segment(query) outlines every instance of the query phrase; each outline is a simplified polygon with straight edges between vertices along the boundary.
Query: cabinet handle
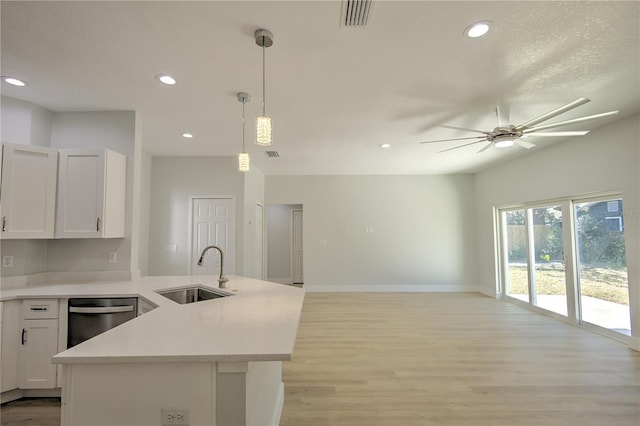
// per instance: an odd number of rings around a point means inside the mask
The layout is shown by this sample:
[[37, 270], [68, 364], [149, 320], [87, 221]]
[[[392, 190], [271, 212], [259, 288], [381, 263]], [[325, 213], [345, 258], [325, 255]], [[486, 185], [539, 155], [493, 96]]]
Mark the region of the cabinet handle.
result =
[[26, 341], [26, 337], [27, 331], [24, 327], [22, 330], [21, 341], [22, 345], [25, 345]]
[[98, 216], [97, 221], [96, 228], [98, 232], [101, 230], [101, 221], [99, 217]]
[[5, 232], [6, 230], [6, 216], [3, 216], [2, 221], [2, 232]]

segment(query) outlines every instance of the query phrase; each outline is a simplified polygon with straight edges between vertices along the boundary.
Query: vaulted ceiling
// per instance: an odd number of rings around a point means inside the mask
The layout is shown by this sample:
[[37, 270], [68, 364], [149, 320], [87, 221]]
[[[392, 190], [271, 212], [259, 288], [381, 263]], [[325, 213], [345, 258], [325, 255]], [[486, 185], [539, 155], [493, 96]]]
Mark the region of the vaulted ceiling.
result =
[[[342, 1], [269, 1], [23, 2], [1, 1], [2, 75], [23, 78], [28, 86], [19, 88], [2, 83], [2, 94], [35, 103], [53, 111], [90, 111], [135, 110], [140, 113], [143, 149], [154, 156], [235, 156], [242, 148], [241, 108], [236, 92], [249, 92], [253, 99], [246, 105], [248, 150], [254, 165], [267, 174], [391, 174], [470, 173], [532, 152], [517, 146], [478, 153], [481, 143], [442, 153], [436, 152], [456, 145], [456, 141], [421, 145], [420, 141], [475, 136], [456, 127], [490, 131], [497, 126], [495, 108], [497, 104], [509, 105], [512, 124], [518, 124], [584, 96], [592, 101], [557, 117], [557, 121], [618, 109], [620, 114], [566, 127], [560, 130], [590, 130], [640, 112], [640, 2], [474, 1], [379, 1], [374, 2], [367, 24], [356, 29], [341, 25]], [[255, 44], [254, 30], [265, 27], [274, 34], [274, 45], [266, 50], [266, 111], [274, 120], [274, 145], [268, 149], [278, 151], [280, 158], [268, 158], [264, 149], [252, 144], [253, 122], [262, 109], [262, 49]], [[484, 19], [493, 22], [488, 34], [475, 40], [462, 34], [469, 24]], [[540, 149], [562, 142], [561, 138], [527, 138]], [[178, 79], [175, 86], [164, 86], [154, 78], [164, 72]], [[182, 132], [192, 132], [194, 139], [183, 139]], [[390, 143], [392, 148], [380, 149], [382, 143]]]

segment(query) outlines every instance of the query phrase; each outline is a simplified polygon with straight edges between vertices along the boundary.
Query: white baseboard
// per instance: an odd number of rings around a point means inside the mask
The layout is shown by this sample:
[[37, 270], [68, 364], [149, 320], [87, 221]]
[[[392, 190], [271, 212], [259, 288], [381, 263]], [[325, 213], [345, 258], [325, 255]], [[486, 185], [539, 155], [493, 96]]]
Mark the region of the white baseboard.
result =
[[307, 292], [482, 292], [482, 290], [479, 286], [461, 285], [429, 285], [425, 284], [421, 285], [356, 285], [344, 284], [322, 285], [313, 285], [305, 284], [304, 287]]

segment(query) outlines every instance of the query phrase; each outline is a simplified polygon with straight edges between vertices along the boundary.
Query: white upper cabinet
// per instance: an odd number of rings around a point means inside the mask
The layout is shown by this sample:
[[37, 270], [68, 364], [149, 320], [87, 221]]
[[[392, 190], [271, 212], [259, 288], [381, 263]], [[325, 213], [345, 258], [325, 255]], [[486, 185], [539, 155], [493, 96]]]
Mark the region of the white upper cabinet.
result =
[[115, 238], [124, 237], [125, 227], [126, 171], [127, 160], [125, 155], [106, 149], [90, 149], [84, 150], [75, 149], [59, 151], [58, 197], [55, 238]]
[[2, 176], [0, 194], [0, 206], [1, 225], [0, 239], [46, 239], [54, 237], [56, 191], [57, 151], [51, 148], [29, 145], [2, 144]]

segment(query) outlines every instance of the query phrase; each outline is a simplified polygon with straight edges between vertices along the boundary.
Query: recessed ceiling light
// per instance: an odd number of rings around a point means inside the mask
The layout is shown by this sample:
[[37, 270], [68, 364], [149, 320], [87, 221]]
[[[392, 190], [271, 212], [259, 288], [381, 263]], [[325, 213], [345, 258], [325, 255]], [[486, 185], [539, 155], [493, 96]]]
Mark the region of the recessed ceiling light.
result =
[[5, 82], [14, 86], [22, 87], [26, 86], [26, 83], [23, 81], [16, 78], [7, 76], [3, 76], [2, 79]]
[[181, 135], [185, 138], [189, 139], [193, 138], [193, 135], [190, 133], [184, 133]]
[[391, 144], [387, 143], [384, 143], [380, 145], [380, 148], [386, 149], [391, 147]]
[[155, 77], [159, 80], [159, 81], [167, 85], [174, 85], [176, 84], [176, 80], [172, 77], [169, 75], [164, 74], [160, 74]]
[[480, 37], [484, 35], [489, 31], [491, 22], [489, 21], [481, 21], [470, 25], [464, 30], [465, 35], [471, 38], [475, 38]]

